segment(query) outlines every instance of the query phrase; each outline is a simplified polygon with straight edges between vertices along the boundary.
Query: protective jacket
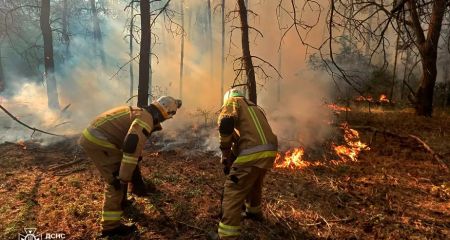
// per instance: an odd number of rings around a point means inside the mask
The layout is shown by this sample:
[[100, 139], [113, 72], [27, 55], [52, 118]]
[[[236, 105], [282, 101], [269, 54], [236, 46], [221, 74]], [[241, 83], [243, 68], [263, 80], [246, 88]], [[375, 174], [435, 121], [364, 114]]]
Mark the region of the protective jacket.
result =
[[[262, 109], [258, 106], [242, 97], [230, 97], [224, 104], [218, 119], [220, 138], [220, 148], [225, 151], [234, 147], [233, 152], [237, 153], [237, 158], [234, 163], [239, 165], [252, 166], [268, 169], [272, 167], [274, 158], [277, 154], [278, 144], [277, 137], [273, 132]], [[233, 142], [237, 135], [237, 146], [233, 146]]]
[[119, 179], [127, 182], [131, 181], [132, 175], [147, 139], [154, 130], [160, 130], [161, 126], [158, 122], [154, 122], [152, 115], [146, 110], [141, 108], [126, 106], [122, 106], [110, 110], [99, 115], [91, 122], [90, 126], [83, 131], [84, 138], [95, 144], [106, 148], [117, 149], [123, 152], [123, 156], [120, 164]]

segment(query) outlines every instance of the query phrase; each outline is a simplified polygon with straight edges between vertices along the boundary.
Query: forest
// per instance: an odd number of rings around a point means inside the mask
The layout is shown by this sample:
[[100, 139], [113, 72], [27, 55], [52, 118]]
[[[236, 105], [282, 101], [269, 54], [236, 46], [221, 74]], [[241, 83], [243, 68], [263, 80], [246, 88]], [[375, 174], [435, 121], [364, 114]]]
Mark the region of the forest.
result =
[[450, 239], [450, 0], [57, 0], [0, 0], [0, 239], [243, 239]]

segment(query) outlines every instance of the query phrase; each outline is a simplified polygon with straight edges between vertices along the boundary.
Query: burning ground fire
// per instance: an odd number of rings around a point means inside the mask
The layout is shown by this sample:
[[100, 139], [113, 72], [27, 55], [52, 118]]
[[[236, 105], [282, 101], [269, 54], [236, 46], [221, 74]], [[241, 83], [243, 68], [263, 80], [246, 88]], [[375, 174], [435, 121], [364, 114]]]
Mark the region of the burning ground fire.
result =
[[[345, 144], [341, 145], [332, 144], [332, 151], [339, 157], [341, 162], [356, 161], [361, 151], [366, 150], [370, 150], [367, 144], [361, 142], [358, 131], [350, 128], [347, 123], [343, 123], [341, 127], [344, 131], [344, 136]], [[311, 162], [307, 161], [303, 158], [305, 151], [303, 147], [299, 147], [286, 151], [286, 152], [277, 154], [274, 167], [277, 168], [300, 169], [311, 166], [316, 166], [322, 164], [319, 162]], [[339, 161], [337, 160], [332, 160], [333, 164]]]

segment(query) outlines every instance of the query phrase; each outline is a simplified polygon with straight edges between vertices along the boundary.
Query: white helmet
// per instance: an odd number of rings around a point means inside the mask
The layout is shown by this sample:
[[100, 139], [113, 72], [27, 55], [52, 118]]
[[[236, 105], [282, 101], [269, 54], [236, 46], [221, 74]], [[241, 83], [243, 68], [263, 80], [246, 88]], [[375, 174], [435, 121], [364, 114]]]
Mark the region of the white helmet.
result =
[[235, 88], [233, 88], [229, 90], [224, 94], [223, 101], [224, 105], [230, 98], [235, 97], [244, 97], [244, 94], [242, 92]]
[[178, 99], [174, 99], [173, 97], [167, 96], [161, 96], [161, 97], [151, 103], [154, 105], [158, 108], [162, 115], [163, 115], [164, 119], [168, 119], [174, 117], [172, 116], [176, 114], [177, 109], [181, 107], [182, 103], [182, 101]]

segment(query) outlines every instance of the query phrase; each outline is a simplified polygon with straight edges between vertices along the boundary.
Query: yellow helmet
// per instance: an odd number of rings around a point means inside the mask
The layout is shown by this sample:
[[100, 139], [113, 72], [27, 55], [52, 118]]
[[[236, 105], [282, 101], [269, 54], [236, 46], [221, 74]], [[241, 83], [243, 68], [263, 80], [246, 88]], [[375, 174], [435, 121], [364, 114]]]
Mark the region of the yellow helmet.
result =
[[235, 88], [233, 88], [229, 90], [224, 94], [223, 101], [223, 103], [226, 103], [230, 98], [235, 97], [245, 97], [243, 93], [239, 90]]
[[176, 113], [178, 108], [180, 108], [182, 104], [182, 101], [178, 99], [174, 99], [173, 97], [167, 96], [163, 96], [152, 102], [152, 104], [156, 106], [163, 116], [165, 120], [166, 119], [172, 118]]

